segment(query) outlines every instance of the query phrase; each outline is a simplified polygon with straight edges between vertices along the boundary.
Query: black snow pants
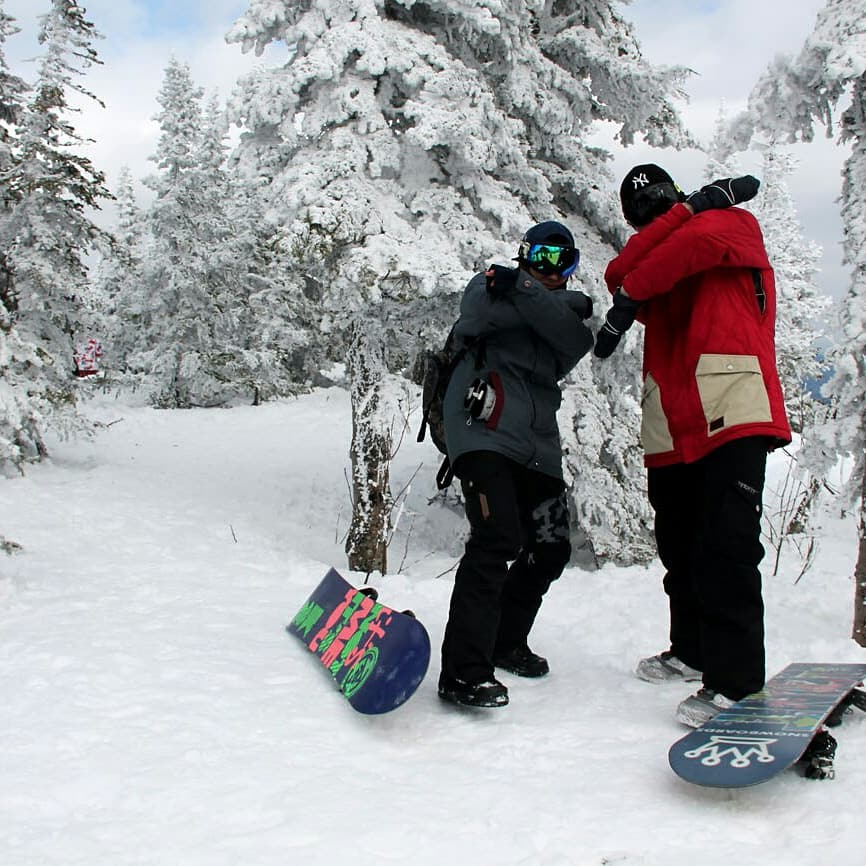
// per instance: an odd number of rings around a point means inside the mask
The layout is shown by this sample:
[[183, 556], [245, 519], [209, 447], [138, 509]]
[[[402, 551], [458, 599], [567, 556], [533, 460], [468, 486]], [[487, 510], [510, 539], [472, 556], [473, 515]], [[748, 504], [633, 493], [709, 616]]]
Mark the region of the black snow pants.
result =
[[697, 462], [648, 469], [649, 500], [655, 512], [655, 532], [659, 556], [665, 568], [664, 588], [669, 598], [671, 651], [684, 663], [703, 672], [703, 684], [735, 701], [762, 688], [765, 678], [764, 611], [759, 564], [765, 553], [759, 538], [768, 443], [765, 437], [747, 437], [724, 444]]
[[460, 457], [454, 470], [461, 481], [470, 532], [456, 575], [442, 647], [442, 673], [471, 682], [488, 681], [493, 675], [493, 656], [525, 644], [544, 596], [552, 582], [560, 576], [570, 558], [569, 525], [563, 480], [535, 472], [495, 452], [470, 452]]

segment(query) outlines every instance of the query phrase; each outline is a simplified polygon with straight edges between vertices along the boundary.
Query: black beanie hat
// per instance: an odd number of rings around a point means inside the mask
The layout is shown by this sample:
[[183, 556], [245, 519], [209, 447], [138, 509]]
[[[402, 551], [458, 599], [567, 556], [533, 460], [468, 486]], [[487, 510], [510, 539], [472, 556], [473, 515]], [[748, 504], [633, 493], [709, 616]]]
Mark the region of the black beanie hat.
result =
[[627, 174], [620, 187], [620, 197], [624, 216], [630, 224], [640, 227], [647, 225], [654, 219], [666, 212], [677, 202], [684, 200], [684, 195], [668, 173], [655, 164], [642, 164], [634, 167]]
[[566, 226], [556, 221], [545, 221], [534, 226], [525, 233], [522, 241], [528, 245], [541, 244], [546, 244], [574, 247], [574, 239], [572, 234]]

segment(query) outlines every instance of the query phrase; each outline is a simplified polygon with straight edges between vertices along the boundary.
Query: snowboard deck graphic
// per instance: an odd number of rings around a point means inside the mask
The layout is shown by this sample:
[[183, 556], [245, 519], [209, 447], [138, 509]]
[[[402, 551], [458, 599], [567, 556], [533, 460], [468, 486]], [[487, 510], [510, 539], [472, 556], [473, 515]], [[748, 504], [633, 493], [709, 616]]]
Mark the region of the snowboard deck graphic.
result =
[[355, 589], [335, 569], [331, 568], [286, 628], [288, 633], [300, 639], [328, 671], [339, 689], [354, 709], [365, 714], [381, 714], [397, 708], [410, 698], [424, 678], [429, 664], [431, 649], [429, 637], [423, 625], [409, 612], [398, 612], [377, 602], [377, 592], [370, 587]]
[[[831, 761], [836, 742], [821, 728], [838, 707], [838, 722], [845, 706], [851, 703], [866, 709], [863, 693], [854, 690], [866, 677], [866, 664], [795, 663], [788, 666], [767, 682], [762, 690], [743, 699], [677, 741], [669, 750], [669, 763], [678, 776], [694, 784], [712, 787], [746, 787], [767, 781], [798, 762], [816, 740], [813, 749], [820, 750], [819, 739], [829, 740], [833, 747], [828, 755]], [[832, 770], [823, 773], [816, 761], [814, 772], [806, 774], [818, 778], [832, 777]]]

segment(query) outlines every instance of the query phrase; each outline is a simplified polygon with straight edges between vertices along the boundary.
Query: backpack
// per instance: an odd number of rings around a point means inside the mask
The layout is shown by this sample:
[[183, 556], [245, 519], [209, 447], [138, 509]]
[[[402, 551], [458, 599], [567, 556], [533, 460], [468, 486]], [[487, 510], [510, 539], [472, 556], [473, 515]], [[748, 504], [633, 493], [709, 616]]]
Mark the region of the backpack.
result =
[[[428, 429], [433, 443], [440, 452], [445, 455], [436, 478], [437, 488], [442, 491], [447, 488], [453, 479], [454, 475], [447, 452], [443, 411], [443, 401], [453, 372], [469, 351], [481, 342], [478, 337], [467, 340], [461, 348], [457, 348], [453, 325], [442, 348], [436, 351], [428, 351], [425, 356], [422, 380], [422, 420], [416, 441], [422, 442]], [[480, 358], [480, 348], [476, 357]]]
[[[449, 487], [454, 475], [446, 449], [443, 410], [443, 401], [453, 372], [470, 350], [475, 351], [475, 365], [477, 370], [484, 364], [485, 344], [484, 339], [478, 336], [466, 339], [461, 348], [456, 349], [455, 326], [451, 328], [442, 348], [437, 351], [428, 351], [425, 356], [421, 379], [422, 391], [422, 420], [416, 441], [422, 442], [428, 429], [434, 445], [445, 456], [436, 478], [438, 490], [443, 490]], [[485, 274], [487, 281], [487, 290], [493, 297], [504, 297], [517, 278], [517, 269], [492, 264]]]

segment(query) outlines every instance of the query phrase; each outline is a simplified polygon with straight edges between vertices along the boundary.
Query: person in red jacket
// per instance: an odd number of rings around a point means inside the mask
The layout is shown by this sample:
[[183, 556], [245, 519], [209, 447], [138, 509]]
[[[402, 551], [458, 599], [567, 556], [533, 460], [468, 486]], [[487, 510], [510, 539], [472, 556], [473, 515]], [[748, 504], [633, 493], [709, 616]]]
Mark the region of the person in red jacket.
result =
[[732, 206], [754, 196], [759, 181], [749, 177], [717, 181], [686, 198], [667, 172], [653, 163], [634, 167], [624, 178], [620, 192], [624, 216], [636, 232], [606, 269], [605, 280], [614, 300], [596, 340], [595, 355], [607, 357], [635, 318], [645, 326], [641, 433], [658, 554], [666, 571], [664, 582], [670, 609], [670, 648], [640, 662], [635, 673], [649, 682], [702, 681], [702, 688], [678, 705], [677, 719], [695, 728], [738, 699], [759, 690], [765, 682], [764, 611], [759, 565], [764, 553], [759, 537], [767, 452], [791, 440], [775, 358], [776, 286], [759, 225], [751, 212]]

